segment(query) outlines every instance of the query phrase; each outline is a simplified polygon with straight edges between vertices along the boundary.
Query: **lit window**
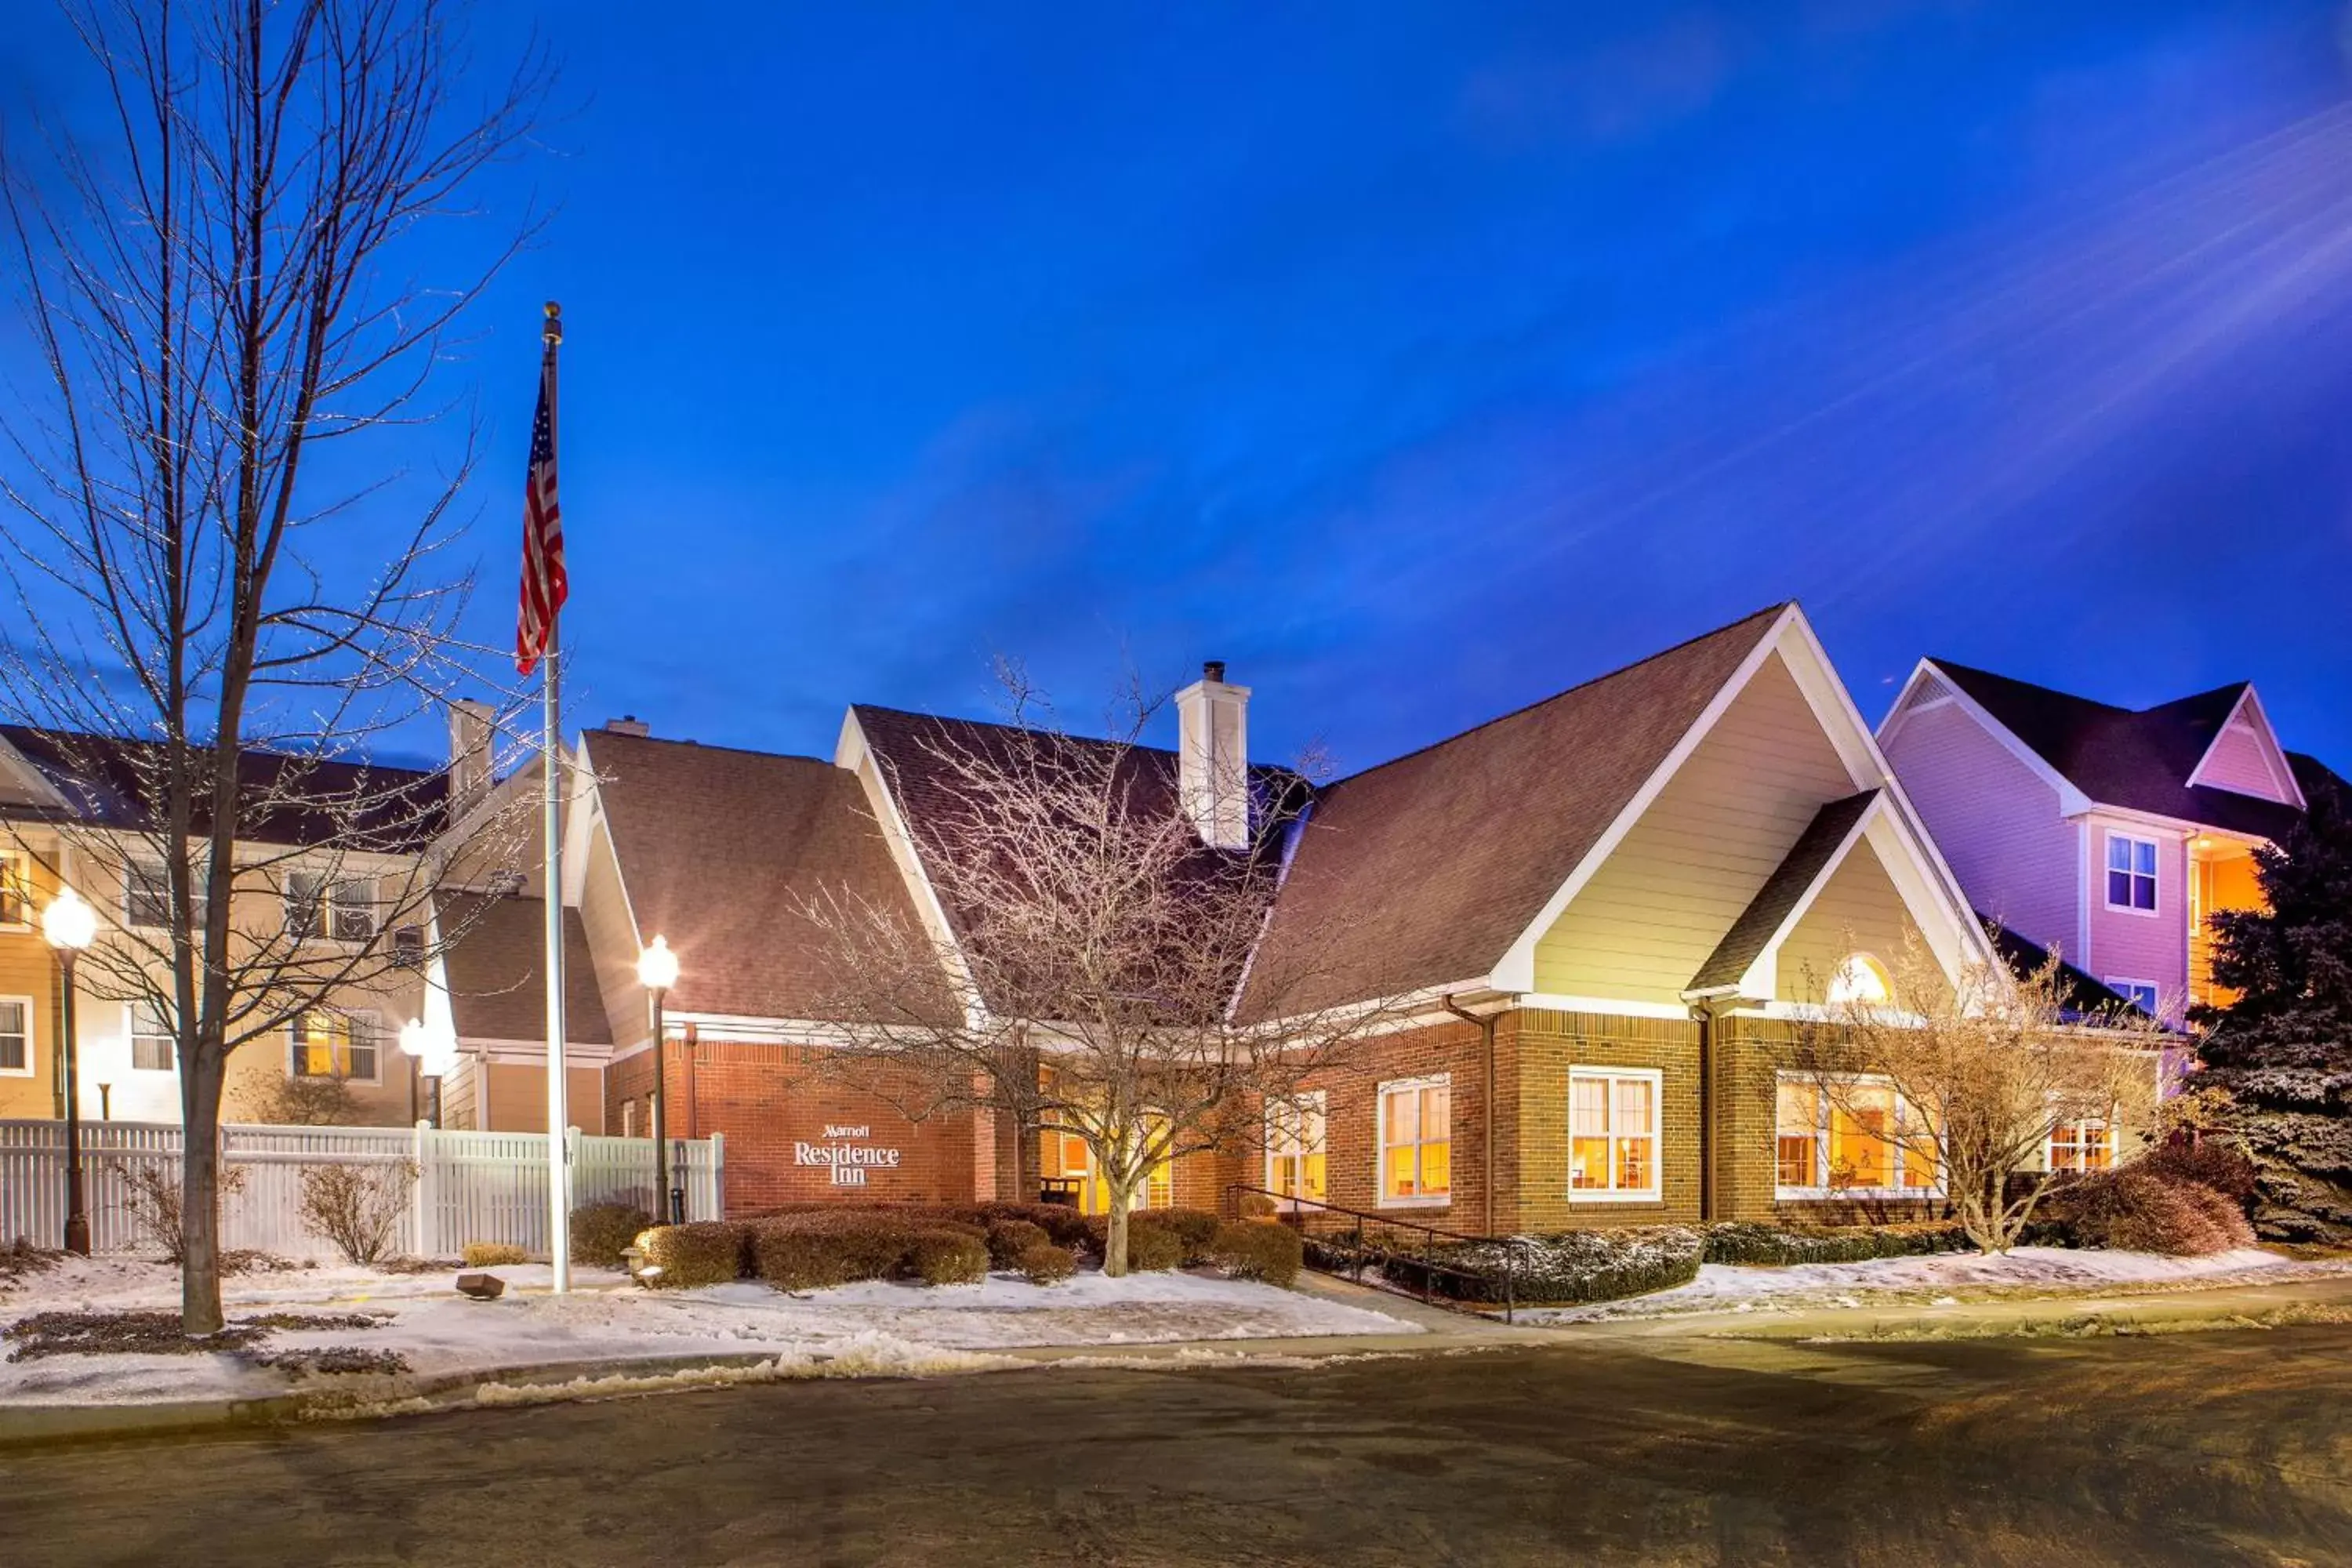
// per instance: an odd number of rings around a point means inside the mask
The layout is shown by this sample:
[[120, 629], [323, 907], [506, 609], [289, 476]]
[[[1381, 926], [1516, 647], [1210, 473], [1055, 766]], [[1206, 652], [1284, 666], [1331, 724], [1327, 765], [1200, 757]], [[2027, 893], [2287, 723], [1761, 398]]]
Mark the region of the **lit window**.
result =
[[[1087, 1141], [1077, 1133], [1048, 1130], [1045, 1135], [1045, 1179], [1076, 1196], [1082, 1213], [1107, 1214], [1110, 1206], [1108, 1190]], [[1133, 1194], [1133, 1208], [1172, 1206], [1172, 1162], [1163, 1159], [1148, 1171], [1140, 1189]], [[1148, 1120], [1143, 1134], [1147, 1141], [1163, 1136], [1166, 1127], [1163, 1120]]]
[[2105, 1119], [2090, 1118], [2060, 1122], [2053, 1128], [2049, 1143], [2048, 1167], [2052, 1172], [2065, 1171], [2087, 1172], [2109, 1169], [2113, 1163], [2113, 1128]]
[[1319, 1089], [1288, 1097], [1270, 1097], [1266, 1102], [1266, 1186], [1285, 1197], [1319, 1203], [1326, 1200], [1327, 1134], [1326, 1096]]
[[133, 1003], [131, 1007], [131, 1065], [134, 1070], [169, 1072], [174, 1069], [176, 1042], [173, 1032], [161, 1012], [148, 1003]]
[[373, 1082], [378, 1079], [378, 1054], [373, 1014], [359, 1012], [345, 1014], [312, 1009], [289, 1024], [290, 1047], [289, 1073], [297, 1078], [339, 1078]]
[[318, 934], [338, 942], [362, 943], [373, 938], [376, 927], [374, 888], [371, 881], [355, 879], [331, 879], [317, 872], [290, 872], [286, 879], [284, 902], [284, 930], [288, 935], [300, 941]]
[[1450, 1199], [1450, 1078], [1440, 1078], [1381, 1085], [1379, 1092], [1379, 1123], [1381, 1144], [1381, 1201], [1388, 1204], [1437, 1203]]
[[2158, 847], [2155, 840], [2110, 832], [2107, 837], [2107, 880], [2106, 901], [2109, 908], [2151, 913], [2157, 910]]
[[1658, 1196], [1658, 1121], [1659, 1074], [1646, 1071], [1611, 1072], [1572, 1068], [1570, 1081], [1570, 1154], [1571, 1195], [1582, 1197], [1610, 1196], [1652, 1198]]
[[21, 857], [13, 853], [0, 852], [0, 926], [19, 927], [29, 925], [31, 919], [30, 901], [25, 864]]
[[125, 865], [124, 910], [125, 923], [136, 928], [163, 929], [170, 925], [171, 905], [167, 875], [161, 862], [134, 859]]
[[1926, 1124], [1887, 1082], [1865, 1078], [1827, 1085], [1784, 1076], [1778, 1081], [1776, 1100], [1776, 1184], [1782, 1196], [1924, 1194], [1936, 1188], [1937, 1164]]
[[1856, 953], [1844, 960], [1831, 979], [1825, 998], [1830, 1005], [1885, 1003], [1892, 998], [1893, 987], [1887, 971], [1876, 959], [1866, 953]]
[[30, 1032], [31, 1004], [28, 998], [0, 998], [0, 1074], [30, 1077], [32, 1072]]

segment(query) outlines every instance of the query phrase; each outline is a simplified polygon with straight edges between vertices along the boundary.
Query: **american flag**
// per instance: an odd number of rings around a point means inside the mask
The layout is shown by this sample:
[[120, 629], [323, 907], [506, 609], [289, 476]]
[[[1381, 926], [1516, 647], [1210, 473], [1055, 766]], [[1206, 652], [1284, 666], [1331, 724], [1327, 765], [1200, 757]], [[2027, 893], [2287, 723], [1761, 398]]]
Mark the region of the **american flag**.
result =
[[558, 497], [554, 416], [555, 359], [551, 352], [544, 358], [527, 473], [525, 522], [516, 655], [518, 670], [528, 677], [546, 653], [553, 637], [557, 616], [569, 594]]

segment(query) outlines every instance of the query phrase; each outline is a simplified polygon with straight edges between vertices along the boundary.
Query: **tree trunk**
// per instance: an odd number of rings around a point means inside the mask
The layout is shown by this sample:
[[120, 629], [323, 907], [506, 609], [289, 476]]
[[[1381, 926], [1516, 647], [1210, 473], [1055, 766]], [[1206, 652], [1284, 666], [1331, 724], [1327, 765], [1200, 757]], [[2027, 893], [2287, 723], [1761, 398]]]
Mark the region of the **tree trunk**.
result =
[[225, 1321], [221, 1301], [218, 1184], [219, 1163], [219, 1115], [225, 1064], [219, 1055], [199, 1052], [194, 1061], [183, 1063], [184, 1161], [181, 1211], [183, 1243], [183, 1332], [190, 1336], [213, 1334], [222, 1330]]
[[1105, 1173], [1105, 1186], [1109, 1206], [1107, 1217], [1105, 1253], [1103, 1271], [1107, 1278], [1124, 1277], [1129, 1271], [1128, 1247], [1129, 1207], [1133, 1184], [1131, 1179]]

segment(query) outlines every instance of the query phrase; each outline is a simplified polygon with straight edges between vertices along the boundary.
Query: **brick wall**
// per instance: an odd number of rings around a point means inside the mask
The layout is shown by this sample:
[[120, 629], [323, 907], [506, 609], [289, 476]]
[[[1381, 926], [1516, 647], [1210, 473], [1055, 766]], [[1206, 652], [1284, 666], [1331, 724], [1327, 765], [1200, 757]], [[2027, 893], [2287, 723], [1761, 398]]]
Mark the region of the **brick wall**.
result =
[[[1488, 1226], [1485, 1183], [1486, 1069], [1481, 1029], [1474, 1024], [1449, 1022], [1370, 1040], [1348, 1068], [1316, 1076], [1301, 1086], [1326, 1093], [1328, 1202], [1342, 1207], [1382, 1212], [1378, 1187], [1377, 1086], [1391, 1080], [1449, 1075], [1451, 1090], [1451, 1192], [1445, 1204], [1394, 1206], [1399, 1218], [1465, 1234], [1483, 1234]], [[1496, 1026], [1496, 1223], [1501, 1223], [1512, 1150], [1502, 1137], [1515, 1110], [1499, 1091], [1511, 1084], [1509, 1018]]]
[[[1507, 1229], [1537, 1232], [1574, 1227], [1694, 1222], [1700, 1216], [1701, 1155], [1698, 1025], [1691, 1021], [1539, 1011], [1515, 1014], [1519, 1108], [1516, 1127], [1517, 1184], [1514, 1202], [1497, 1217]], [[1654, 1202], [1576, 1200], [1570, 1192], [1569, 1108], [1570, 1069], [1580, 1066], [1655, 1069], [1659, 1079], [1659, 1200]]]
[[[973, 1202], [976, 1177], [990, 1162], [976, 1157], [974, 1118], [960, 1113], [912, 1121], [884, 1095], [839, 1081], [814, 1069], [819, 1047], [673, 1038], [666, 1046], [667, 1123], [670, 1136], [725, 1135], [725, 1200], [730, 1213], [797, 1202]], [[864, 1185], [835, 1185], [830, 1166], [795, 1163], [795, 1143], [842, 1142], [899, 1151], [897, 1166], [868, 1166]], [[622, 1100], [637, 1101], [636, 1124], [644, 1127], [653, 1073], [653, 1054], [646, 1050], [613, 1064], [606, 1074], [609, 1125], [620, 1125]], [[865, 1126], [865, 1136], [827, 1140], [826, 1126]]]

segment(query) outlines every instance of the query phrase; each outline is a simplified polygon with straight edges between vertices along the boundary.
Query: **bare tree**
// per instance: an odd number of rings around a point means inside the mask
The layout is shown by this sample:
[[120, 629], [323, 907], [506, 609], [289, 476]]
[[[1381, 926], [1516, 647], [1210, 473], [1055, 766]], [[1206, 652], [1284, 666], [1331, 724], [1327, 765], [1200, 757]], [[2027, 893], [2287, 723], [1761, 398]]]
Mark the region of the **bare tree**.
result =
[[1295, 1006], [1297, 999], [1328, 994], [1327, 956], [1342, 932], [1292, 946], [1278, 973], [1258, 954], [1282, 875], [1282, 847], [1306, 800], [1307, 780], [1266, 770], [1255, 781], [1256, 845], [1234, 853], [1206, 847], [1180, 793], [1175, 759], [1137, 742], [1156, 705], [1131, 690], [1115, 706], [1108, 740], [1066, 734], [1013, 672], [1007, 672], [1012, 725], [938, 722], [920, 742], [921, 805], [908, 831], [950, 929], [930, 929], [896, 907], [835, 889], [806, 901], [802, 912], [817, 929], [832, 990], [824, 1011], [845, 1038], [826, 1061], [918, 1117], [984, 1108], [1004, 1112], [1018, 1129], [1074, 1135], [1089, 1150], [1108, 1202], [1107, 1273], [1126, 1271], [1128, 1215], [1155, 1169], [1189, 1154], [1244, 1147], [1260, 1127], [1265, 1100], [1292, 1097], [1311, 1076], [1346, 1068], [1361, 1045], [1401, 1016], [1389, 1001]]
[[455, 635], [468, 582], [445, 557], [477, 447], [469, 423], [440, 474], [415, 474], [387, 441], [415, 442], [449, 410], [433, 390], [460, 312], [536, 226], [528, 217], [449, 287], [413, 282], [410, 269], [446, 263], [415, 247], [484, 169], [520, 150], [549, 81], [546, 58], [534, 50], [480, 102], [465, 101], [464, 37], [435, 0], [69, 0], [64, 11], [107, 95], [103, 137], [41, 136], [49, 156], [37, 171], [9, 144], [5, 201], [44, 393], [6, 426], [7, 570], [23, 611], [0, 687], [10, 718], [43, 728], [56, 794], [37, 831], [17, 830], [61, 878], [123, 888], [119, 917], [82, 964], [90, 989], [152, 1005], [174, 1039], [185, 1125], [184, 1324], [194, 1334], [221, 1326], [215, 1138], [229, 1053], [360, 992], [396, 985], [421, 954], [386, 931], [427, 926], [448, 780], [359, 762], [371, 741], [446, 699], [471, 654]]
[[1776, 1068], [1777, 1088], [1794, 1088], [1856, 1152], [1843, 1163], [1828, 1152], [1830, 1188], [1928, 1195], [1940, 1191], [1971, 1242], [1990, 1254], [2015, 1246], [2054, 1176], [2041, 1161], [2054, 1131], [2067, 1124], [2145, 1128], [2153, 1110], [2164, 1052], [2174, 1042], [2154, 1020], [2122, 1004], [2087, 1016], [2077, 1012], [2059, 958], [2021, 977], [1981, 961], [1969, 963], [1955, 985], [1914, 932], [1891, 967], [1891, 997], [1858, 994], [1826, 1003], [1818, 1017], [1798, 1025]]

